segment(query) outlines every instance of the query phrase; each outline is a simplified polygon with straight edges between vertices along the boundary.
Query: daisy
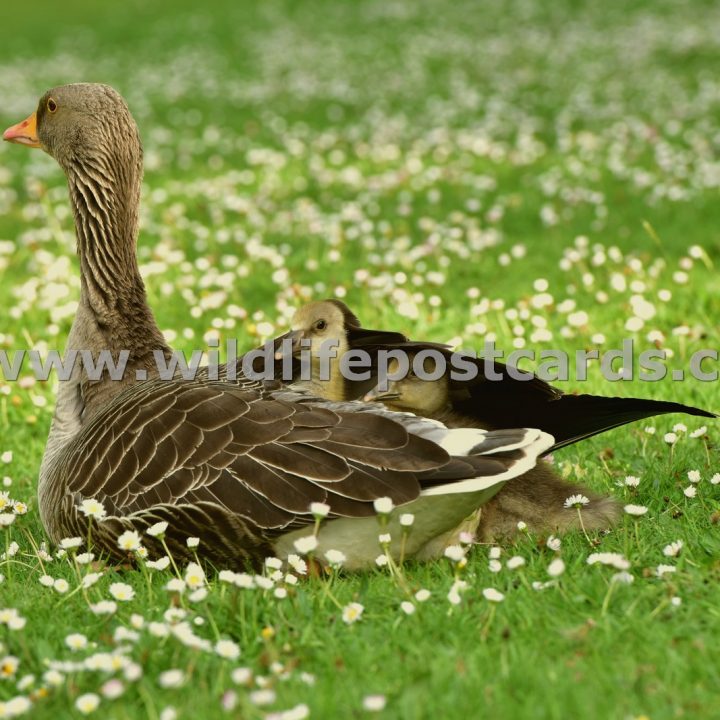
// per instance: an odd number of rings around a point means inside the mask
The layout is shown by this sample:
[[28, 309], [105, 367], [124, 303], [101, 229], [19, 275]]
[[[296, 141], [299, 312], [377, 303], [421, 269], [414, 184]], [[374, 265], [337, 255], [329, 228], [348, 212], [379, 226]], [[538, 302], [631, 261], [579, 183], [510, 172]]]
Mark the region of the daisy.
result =
[[331, 509], [329, 505], [325, 503], [317, 502], [313, 502], [310, 506], [310, 511], [317, 521], [327, 517]]
[[565, 569], [565, 564], [561, 558], [557, 557], [550, 563], [547, 569], [548, 574], [552, 577], [558, 577], [564, 573]]
[[656, 567], [656, 573], [657, 577], [662, 577], [667, 574], [676, 573], [676, 567], [671, 565], [661, 564]]
[[506, 565], [509, 569], [513, 570], [518, 568], [524, 566], [526, 563], [525, 559], [521, 556], [513, 556], [506, 561]]
[[576, 507], [574, 508], [579, 508], [590, 503], [589, 499], [585, 496], [581, 494], [576, 494], [567, 498], [564, 502], [564, 507], [567, 508]]
[[415, 599], [419, 602], [425, 602], [430, 598], [431, 594], [430, 590], [424, 589], [419, 589], [415, 594]]
[[701, 479], [701, 473], [697, 470], [690, 470], [687, 474], [688, 480], [692, 483], [699, 483]]
[[113, 601], [108, 600], [104, 600], [90, 605], [90, 609], [93, 613], [97, 615], [110, 614], [114, 614], [117, 609], [117, 603]]
[[551, 550], [555, 552], [559, 552], [561, 548], [562, 543], [561, 539], [551, 535], [546, 542], [546, 546]]
[[177, 688], [183, 685], [185, 681], [185, 675], [183, 671], [179, 669], [172, 669], [162, 672], [158, 677], [158, 684], [164, 688]]
[[365, 696], [363, 699], [363, 709], [369, 712], [379, 712], [385, 709], [386, 703], [386, 696], [379, 694]]
[[120, 549], [130, 552], [138, 550], [141, 546], [141, 541], [138, 532], [133, 530], [127, 530], [120, 535], [117, 540], [117, 543]]
[[98, 707], [100, 703], [100, 697], [94, 693], [87, 693], [80, 696], [76, 699], [75, 706], [80, 713], [84, 715], [87, 715], [95, 711]]
[[104, 574], [101, 572], [93, 572], [85, 574], [82, 579], [81, 584], [84, 589], [87, 589], [94, 585]]
[[146, 564], [149, 568], [160, 571], [166, 570], [170, 564], [170, 560], [168, 556], [164, 556], [155, 561], [150, 560], [146, 561]]
[[331, 549], [325, 553], [325, 557], [330, 565], [335, 567], [339, 567], [343, 565], [346, 561], [346, 557], [344, 553], [340, 551]]
[[161, 521], [154, 524], [147, 529], [145, 533], [153, 537], [162, 537], [166, 531], [169, 523], [165, 521]]
[[697, 489], [694, 485], [690, 485], [683, 490], [684, 495], [688, 498], [692, 499], [692, 498], [696, 497], [697, 493]]
[[250, 701], [253, 705], [260, 706], [268, 705], [274, 703], [276, 698], [276, 693], [272, 690], [268, 688], [254, 691], [249, 694]]
[[128, 584], [120, 582], [110, 584], [109, 591], [115, 600], [124, 601], [129, 601], [133, 599], [135, 595], [134, 589]]
[[125, 687], [121, 681], [116, 678], [112, 678], [103, 684], [100, 689], [102, 695], [108, 699], [116, 699], [124, 693]]
[[295, 554], [289, 554], [287, 558], [287, 562], [289, 566], [293, 568], [294, 572], [300, 575], [305, 575], [307, 572], [307, 565], [304, 559], [299, 556]]
[[102, 503], [95, 498], [83, 500], [77, 508], [87, 517], [91, 517], [99, 521], [104, 520], [107, 515], [106, 509]]
[[624, 512], [632, 516], [642, 516], [648, 511], [647, 507], [640, 505], [628, 504], [624, 506]]
[[454, 562], [458, 562], [462, 561], [465, 557], [465, 549], [458, 545], [450, 545], [444, 549], [444, 555], [449, 559]]
[[400, 605], [401, 610], [406, 614], [411, 616], [415, 612], [416, 608], [412, 602], [407, 601], [403, 601]]
[[376, 513], [382, 515], [386, 515], [392, 512], [394, 508], [394, 504], [391, 498], [387, 497], [382, 497], [374, 500], [373, 505]]
[[683, 540], [678, 540], [666, 545], [663, 549], [663, 554], [667, 557], [675, 557], [679, 555], [684, 545]]
[[606, 552], [604, 553], [592, 553], [587, 559], [587, 564], [600, 564], [612, 566], [620, 570], [628, 570], [631, 564], [619, 553]]
[[65, 579], [59, 578], [53, 581], [53, 587], [58, 593], [63, 594], [67, 592], [69, 588], [68, 582]]
[[414, 522], [415, 516], [411, 513], [404, 513], [400, 515], [399, 521], [401, 526], [408, 528], [412, 526]]
[[313, 552], [317, 548], [318, 542], [317, 537], [313, 535], [300, 538], [294, 541], [294, 547], [297, 552], [304, 555]]
[[215, 643], [214, 650], [217, 655], [225, 659], [234, 660], [240, 656], [240, 647], [234, 642], [230, 640], [219, 640]]
[[351, 602], [343, 608], [342, 615], [343, 622], [349, 625], [354, 623], [361, 619], [365, 607], [361, 604], [356, 602]]
[[206, 577], [204, 571], [197, 563], [192, 562], [187, 565], [184, 580], [188, 587], [193, 590], [203, 586], [206, 584]]
[[65, 550], [74, 549], [78, 547], [82, 544], [83, 540], [79, 537], [72, 537], [70, 538], [65, 538], [61, 539], [60, 543], [60, 547]]
[[251, 683], [252, 679], [252, 672], [250, 668], [244, 667], [239, 667], [234, 669], [231, 673], [231, 679], [235, 684], [240, 685], [247, 685]]
[[85, 635], [78, 633], [67, 635], [65, 639], [65, 644], [72, 650], [81, 650], [86, 648], [88, 644], [87, 638]]
[[197, 537], [190, 537], [186, 538], [186, 544], [188, 548], [193, 549], [197, 548], [198, 547], [200, 543], [200, 539]]
[[505, 599], [505, 595], [493, 588], [485, 588], [482, 593], [486, 600], [496, 603], [502, 602]]
[[175, 592], [182, 593], [186, 590], [186, 585], [185, 581], [179, 578], [173, 578], [167, 582], [165, 586], [165, 589], [170, 592]]

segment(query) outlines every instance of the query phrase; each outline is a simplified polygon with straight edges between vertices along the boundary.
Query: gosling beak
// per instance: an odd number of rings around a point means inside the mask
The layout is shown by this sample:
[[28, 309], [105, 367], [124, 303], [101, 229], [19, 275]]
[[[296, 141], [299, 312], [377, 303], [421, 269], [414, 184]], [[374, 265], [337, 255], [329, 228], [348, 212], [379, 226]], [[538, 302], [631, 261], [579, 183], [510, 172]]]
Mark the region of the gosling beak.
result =
[[6, 129], [3, 134], [3, 140], [23, 145], [34, 148], [42, 148], [37, 135], [37, 121], [36, 114], [34, 111], [30, 116], [21, 122]]
[[[305, 336], [303, 330], [295, 330], [287, 333], [283, 338], [283, 346], [287, 348], [286, 341], [290, 341], [291, 352], [292, 356], [298, 356], [302, 348], [301, 343]], [[279, 360], [283, 358], [284, 354], [281, 350], [275, 352], [275, 359]]]
[[385, 402], [400, 398], [400, 393], [394, 392], [383, 392], [377, 387], [365, 394], [363, 398], [363, 402]]

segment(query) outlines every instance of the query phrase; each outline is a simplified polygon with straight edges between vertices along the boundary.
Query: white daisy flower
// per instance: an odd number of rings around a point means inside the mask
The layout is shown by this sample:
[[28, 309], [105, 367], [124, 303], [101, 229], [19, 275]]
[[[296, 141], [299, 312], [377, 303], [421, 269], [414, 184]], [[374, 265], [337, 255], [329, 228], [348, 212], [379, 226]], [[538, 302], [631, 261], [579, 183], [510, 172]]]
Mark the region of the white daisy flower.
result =
[[564, 502], [564, 507], [567, 508], [575, 507], [578, 508], [583, 506], [589, 504], [589, 499], [585, 496], [581, 494], [576, 494], [567, 498]]
[[120, 582], [114, 582], [109, 587], [109, 591], [114, 599], [125, 602], [133, 599], [135, 595], [134, 589], [128, 584]]
[[392, 512], [394, 508], [394, 504], [391, 498], [387, 497], [382, 497], [374, 500], [373, 505], [376, 513], [382, 515], [386, 515]]
[[103, 520], [107, 516], [107, 512], [102, 502], [96, 499], [92, 498], [83, 500], [77, 508], [87, 517], [93, 518], [99, 521]]
[[342, 615], [342, 620], [347, 624], [352, 624], [360, 620], [364, 611], [364, 607], [362, 604], [355, 602], [351, 602], [343, 608]]
[[638, 517], [643, 515], [649, 511], [647, 507], [640, 505], [630, 504], [624, 505], [624, 512], [632, 516], [636, 516]]
[[76, 709], [83, 715], [87, 715], [95, 711], [100, 704], [100, 696], [94, 693], [87, 693], [78, 697], [75, 702]]
[[678, 540], [666, 545], [663, 549], [663, 554], [667, 557], [674, 557], [678, 556], [683, 548], [684, 544], [682, 540]]

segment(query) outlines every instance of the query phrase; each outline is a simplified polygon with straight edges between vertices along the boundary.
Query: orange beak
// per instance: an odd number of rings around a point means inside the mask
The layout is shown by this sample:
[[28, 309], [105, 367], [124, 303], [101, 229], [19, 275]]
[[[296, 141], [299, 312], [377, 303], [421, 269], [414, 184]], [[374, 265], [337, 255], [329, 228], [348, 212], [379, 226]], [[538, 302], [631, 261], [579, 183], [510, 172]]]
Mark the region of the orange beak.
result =
[[34, 111], [30, 116], [21, 122], [6, 129], [3, 135], [3, 140], [28, 146], [34, 148], [40, 148], [41, 145], [37, 136], [37, 121], [36, 114]]

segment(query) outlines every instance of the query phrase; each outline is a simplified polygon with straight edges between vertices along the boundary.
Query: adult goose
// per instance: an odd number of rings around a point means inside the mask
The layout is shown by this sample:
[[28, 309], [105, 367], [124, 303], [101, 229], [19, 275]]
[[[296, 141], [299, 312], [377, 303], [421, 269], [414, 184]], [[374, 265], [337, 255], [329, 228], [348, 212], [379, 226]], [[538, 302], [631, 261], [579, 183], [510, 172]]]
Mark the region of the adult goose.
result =
[[[320, 532], [318, 553], [333, 547], [345, 553], [350, 568], [370, 566], [378, 550], [374, 501], [389, 496], [398, 507], [388, 526], [392, 533], [398, 511], [415, 513], [417, 519], [405, 550], [407, 556], [430, 557], [438, 554], [477, 509], [509, 479], [528, 470], [554, 439], [533, 428], [492, 432], [446, 428], [438, 423], [356, 403], [332, 403], [287, 390], [268, 391], [257, 381], [217, 382], [201, 376], [191, 381], [159, 379], [156, 357], [171, 354], [149, 309], [136, 258], [142, 154], [137, 128], [123, 99], [109, 86], [94, 84], [74, 84], [53, 88], [40, 99], [36, 113], [4, 132], [4, 140], [43, 149], [57, 160], [67, 177], [75, 223], [82, 280], [79, 305], [65, 353], [86, 352], [75, 362], [71, 378], [60, 383], [56, 408], [40, 472], [38, 494], [41, 519], [52, 540], [91, 531], [95, 545], [124, 556], [117, 539], [125, 531], [141, 533], [156, 522], [167, 521], [166, 541], [174, 555], [186, 554], [186, 536], [200, 536], [203, 556], [218, 567], [236, 568], [261, 562], [265, 556], [290, 552], [296, 539], [309, 533], [314, 520], [309, 506], [315, 502], [329, 504], [330, 514]], [[123, 380], [90, 379], [87, 357], [96, 362], [101, 351], [126, 360]], [[101, 521], [89, 520], [79, 509], [84, 499], [100, 499], [109, 515]], [[142, 537], [151, 554], [163, 552], [152, 537]]]

